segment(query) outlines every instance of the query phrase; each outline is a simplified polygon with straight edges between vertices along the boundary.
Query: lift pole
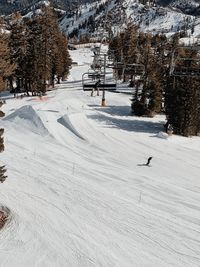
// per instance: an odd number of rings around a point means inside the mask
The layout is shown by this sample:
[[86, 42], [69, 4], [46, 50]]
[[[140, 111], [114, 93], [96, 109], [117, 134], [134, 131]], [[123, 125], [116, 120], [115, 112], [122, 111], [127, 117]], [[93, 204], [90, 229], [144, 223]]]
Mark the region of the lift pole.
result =
[[[103, 88], [102, 99], [101, 106], [106, 106], [105, 93], [105, 88], [104, 86]], [[108, 55], [104, 54], [104, 79], [103, 83], [105, 87], [105, 82], [106, 72], [106, 56]]]

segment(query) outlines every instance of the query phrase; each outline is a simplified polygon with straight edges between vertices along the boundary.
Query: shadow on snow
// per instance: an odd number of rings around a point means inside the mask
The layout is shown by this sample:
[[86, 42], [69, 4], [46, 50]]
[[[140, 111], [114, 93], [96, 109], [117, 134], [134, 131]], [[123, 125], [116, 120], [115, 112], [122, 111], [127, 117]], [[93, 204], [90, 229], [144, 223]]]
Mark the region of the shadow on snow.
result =
[[[90, 115], [87, 117], [96, 120], [105, 124], [104, 127], [111, 127], [132, 132], [140, 132], [153, 134], [157, 134], [158, 132], [163, 131], [163, 127], [164, 121], [156, 122], [150, 121], [151, 119], [147, 121], [141, 119], [131, 119], [131, 120], [123, 118], [118, 118], [107, 116], [104, 114], [99, 113], [94, 115]], [[114, 115], [115, 114], [107, 111], [110, 110], [106, 108], [104, 111], [106, 114], [106, 112], [110, 114], [110, 115]], [[121, 113], [118, 115], [125, 116], [126, 116], [124, 112], [123, 115]], [[130, 112], [127, 114], [130, 115]], [[120, 108], [118, 111], [120, 112]], [[129, 116], [133, 118], [135, 117]], [[116, 112], [115, 115], [117, 115]]]
[[103, 108], [96, 105], [89, 105], [89, 106], [94, 108], [94, 110], [100, 111], [100, 112], [112, 115], [113, 116], [128, 116], [132, 115], [130, 106], [116, 106], [112, 105], [108, 107], [103, 107]]

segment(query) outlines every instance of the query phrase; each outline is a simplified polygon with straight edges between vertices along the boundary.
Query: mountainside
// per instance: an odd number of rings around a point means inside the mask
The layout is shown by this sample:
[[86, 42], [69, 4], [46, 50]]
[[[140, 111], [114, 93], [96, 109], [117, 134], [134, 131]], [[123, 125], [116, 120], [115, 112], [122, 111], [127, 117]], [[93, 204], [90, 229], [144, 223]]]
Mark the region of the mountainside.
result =
[[[146, 4], [138, 3], [138, 1], [131, 1], [125, 0], [121, 1], [107, 0], [102, 0], [86, 6], [79, 6], [77, 13], [72, 15], [67, 13], [60, 21], [60, 26], [63, 32], [71, 38], [80, 39], [81, 36], [93, 36], [98, 39], [110, 35], [115, 35], [123, 29], [129, 23], [133, 23], [139, 27], [141, 31], [155, 33], [164, 33], [168, 35], [172, 35], [177, 32], [182, 32], [182, 36], [197, 37], [200, 35], [200, 18], [182, 12], [178, 7], [181, 1], [170, 1], [170, 3], [165, 1], [159, 3], [163, 5], [154, 4]], [[199, 7], [199, 3], [194, 2], [190, 2], [190, 7], [196, 3]]]
[[168, 7], [176, 8], [186, 14], [194, 15], [195, 16], [199, 16], [200, 14], [200, 4], [199, 0], [157, 0], [157, 3], [163, 6]]
[[[55, 0], [45, 1], [37, 0], [1, 0], [0, 3], [0, 14], [3, 15], [7, 15], [14, 12], [19, 11], [23, 13], [28, 12], [31, 10], [35, 9], [39, 5], [45, 2], [51, 2], [55, 8], [61, 8], [67, 11], [67, 10], [71, 11], [70, 10], [79, 5], [78, 1], [68, 0]], [[92, 0], [82, 0], [81, 3], [90, 2], [92, 2]]]
[[31, 8], [38, 2], [40, 1], [36, 0], [25, 1], [19, 0], [17, 1], [13, 0], [4, 0], [0, 1], [0, 14], [6, 14], [6, 15], [16, 11], [23, 11], [25, 9]]
[[[200, 14], [200, 4], [199, 0], [157, 0], [152, 2], [158, 6], [161, 6], [170, 8], [175, 9], [177, 9], [177, 11], [181, 11], [182, 13], [191, 15], [195, 16], [199, 16]], [[1, 0], [0, 3], [0, 14], [7, 14], [11, 13], [15, 11], [21, 11], [31, 9], [33, 9], [35, 5], [39, 4], [37, 3], [45, 2], [45, 0], [44, 1], [38, 0]], [[75, 1], [71, 0], [50, 0], [50, 1], [55, 7], [64, 9], [69, 11], [75, 7], [80, 6], [83, 4], [88, 3], [96, 2], [100, 2], [102, 1], [88, 0]], [[144, 3], [148, 1], [142, 0], [135, 0], [133, 1], [128, 1], [129, 4], [136, 3]], [[127, 0], [122, 0], [118, 1], [115, 1], [115, 5], [121, 4], [127, 2]]]
[[20, 0], [12, 1], [5, 0], [0, 2], [0, 9], [3, 14], [7, 14], [17, 10], [20, 10], [23, 16], [31, 17], [36, 13], [35, 10], [40, 9], [40, 6], [44, 4], [52, 4], [55, 8], [57, 12], [61, 30], [70, 38], [74, 38], [78, 40], [83, 37], [93, 37], [99, 40], [104, 36], [113, 35], [117, 34], [128, 23], [135, 23], [143, 32], [162, 33], [171, 35], [177, 32], [184, 32], [184, 35], [194, 37], [198, 37], [200, 34], [200, 19], [198, 16], [200, 13], [200, 2], [196, 0], [185, 1], [187, 0], [159, 0], [146, 2], [146, 0], [118, 0], [100, 0], [96, 1], [90, 0], [79, 1], [63, 0], [40, 1], [36, 0], [24, 1]]
[[147, 32], [158, 33], [173, 34], [177, 32], [184, 32], [184, 35], [192, 36], [198, 36], [200, 33], [200, 19], [194, 16], [185, 14], [172, 7], [152, 6], [145, 5], [133, 2], [132, 4], [127, 5], [126, 12], [128, 19], [138, 26], [142, 31]]
[[[51, 1], [39, 0], [3, 0], [1, 1], [0, 2], [0, 14], [9, 14], [16, 11], [20, 11], [24, 13], [34, 9], [39, 5], [46, 2], [51, 2], [51, 3], [54, 7], [63, 9], [67, 11], [73, 10], [73, 9], [79, 5], [79, 1], [67, 0], [49, 0]], [[82, 0], [81, 3], [90, 3], [94, 1], [95, 0]]]

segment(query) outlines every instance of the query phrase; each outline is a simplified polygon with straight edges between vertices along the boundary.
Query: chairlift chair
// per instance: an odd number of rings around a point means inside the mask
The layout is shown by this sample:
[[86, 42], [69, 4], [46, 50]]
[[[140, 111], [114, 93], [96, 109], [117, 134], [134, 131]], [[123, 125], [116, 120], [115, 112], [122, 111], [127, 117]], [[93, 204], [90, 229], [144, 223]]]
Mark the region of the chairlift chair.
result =
[[185, 49], [191, 50], [200, 51], [200, 45], [199, 45], [191, 47], [192, 46], [184, 46], [176, 48], [173, 53], [170, 67], [170, 74], [171, 76], [190, 77], [200, 77], [200, 57], [198, 58], [193, 58], [183, 57], [179, 56], [179, 52], [178, 50], [182, 48]]
[[113, 65], [113, 69], [116, 70], [123, 70], [123, 69], [125, 66], [126, 65], [122, 62], [115, 62]]
[[92, 73], [87, 72], [82, 75], [82, 82], [83, 90], [86, 91], [90, 91], [94, 90], [95, 86], [96, 86], [96, 82], [100, 80], [101, 81], [99, 85], [98, 86], [99, 91], [107, 90], [108, 91], [115, 91], [116, 89], [116, 83], [115, 83], [112, 81], [108, 81], [108, 79], [105, 79], [104, 74], [102, 73]]
[[132, 63], [134, 64], [127, 64], [125, 67], [124, 71], [124, 75], [131, 75], [140, 76], [144, 75], [145, 71], [144, 65], [140, 64]]

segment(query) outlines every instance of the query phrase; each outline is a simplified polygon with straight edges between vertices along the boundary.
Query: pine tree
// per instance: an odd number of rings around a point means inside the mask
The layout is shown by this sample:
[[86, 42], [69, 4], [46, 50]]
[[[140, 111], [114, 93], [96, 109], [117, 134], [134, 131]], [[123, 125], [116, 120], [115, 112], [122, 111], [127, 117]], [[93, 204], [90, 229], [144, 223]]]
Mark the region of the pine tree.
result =
[[[32, 77], [35, 77], [31, 81], [31, 86], [33, 91], [35, 92], [44, 94], [46, 91], [46, 82], [54, 87], [54, 82], [56, 76], [59, 83], [61, 78], [63, 79], [67, 76], [69, 71], [69, 67], [71, 64], [71, 60], [68, 52], [67, 43], [66, 37], [62, 35], [59, 29], [58, 25], [57, 20], [51, 7], [44, 7], [42, 10], [42, 14], [37, 17], [33, 20], [27, 23], [29, 29], [28, 54], [29, 61], [32, 66]], [[32, 41], [37, 34], [37, 39], [32, 42]]]
[[57, 47], [57, 55], [55, 55], [56, 68], [56, 72], [58, 83], [60, 83], [60, 79], [64, 80], [65, 79], [66, 79], [69, 73], [70, 68], [72, 61], [69, 54], [68, 49], [68, 43], [66, 38], [63, 34], [59, 33], [59, 35]]
[[[186, 76], [168, 76], [166, 87], [166, 112], [168, 121], [173, 127], [175, 133], [186, 136], [195, 135], [200, 134], [200, 90], [199, 92], [200, 84], [200, 77], [189, 75], [190, 76], [184, 75]], [[199, 66], [200, 56], [196, 50], [183, 48], [178, 50], [179, 54], [178, 55], [179, 58], [176, 62], [175, 68], [184, 68], [187, 70], [198, 69], [200, 70]]]
[[161, 111], [164, 91], [164, 86], [166, 79], [167, 67], [169, 66], [170, 62], [170, 58], [166, 48], [167, 48], [168, 44], [167, 39], [164, 35], [155, 35], [152, 39], [151, 44], [152, 50], [153, 48], [153, 53], [151, 59], [151, 69], [149, 77], [149, 82], [148, 84], [149, 90], [148, 115], [152, 117], [153, 116]]
[[14, 64], [11, 64], [10, 55], [10, 50], [8, 44], [8, 36], [4, 33], [2, 33], [0, 32], [0, 69], [0, 91], [5, 89], [6, 83], [6, 79], [11, 75], [14, 70], [15, 66]]
[[[16, 13], [12, 15], [12, 19], [10, 23], [10, 34], [9, 45], [11, 53], [11, 59], [12, 61], [16, 66], [15, 70], [12, 76], [10, 76], [10, 84], [11, 90], [15, 93], [22, 90], [24, 86], [24, 72], [26, 68], [25, 68], [26, 42], [26, 34], [24, 24], [21, 16], [19, 12]], [[14, 90], [13, 85], [13, 81], [16, 81], [16, 87]]]
[[140, 52], [139, 58], [139, 62], [144, 66], [144, 76], [142, 82], [142, 91], [139, 98], [138, 95], [138, 91], [136, 90], [137, 97], [135, 96], [132, 101], [132, 108], [135, 114], [140, 116], [145, 115], [152, 117], [157, 113], [161, 112], [162, 106], [162, 102], [164, 90], [164, 86], [166, 78], [166, 71], [169, 64], [169, 56], [166, 56], [167, 40], [165, 36], [159, 35], [152, 36], [148, 34], [140, 34], [139, 37], [138, 44]]
[[149, 85], [150, 79], [149, 81], [150, 74], [152, 70], [151, 63], [152, 52], [151, 45], [151, 36], [146, 34], [140, 33], [139, 37], [138, 38], [138, 45], [140, 52], [140, 62], [144, 67], [144, 74], [142, 84], [142, 91], [139, 98], [134, 98], [132, 104], [132, 108], [134, 113], [139, 116], [146, 115], [147, 115], [148, 107], [148, 101]]
[[130, 38], [128, 42], [127, 57], [126, 63], [128, 64], [137, 63], [139, 62], [139, 58], [138, 43], [138, 33], [139, 35], [137, 28], [135, 26], [131, 25], [131, 28], [126, 30], [129, 32], [127, 32], [130, 36]]
[[[10, 63], [10, 53], [8, 45], [8, 38], [6, 34], [2, 33], [0, 33], [0, 77], [0, 91], [5, 90], [6, 83], [6, 79], [12, 72], [15, 66]], [[7, 176], [5, 175], [6, 169], [5, 171], [5, 166], [0, 166], [0, 182], [4, 182]], [[2, 127], [0, 130], [0, 151], [1, 153], [4, 149], [4, 143], [3, 136], [4, 130]], [[5, 115], [4, 112], [0, 110], [0, 117], [2, 117]], [[0, 101], [0, 109], [4, 103], [2, 102], [4, 101]]]

